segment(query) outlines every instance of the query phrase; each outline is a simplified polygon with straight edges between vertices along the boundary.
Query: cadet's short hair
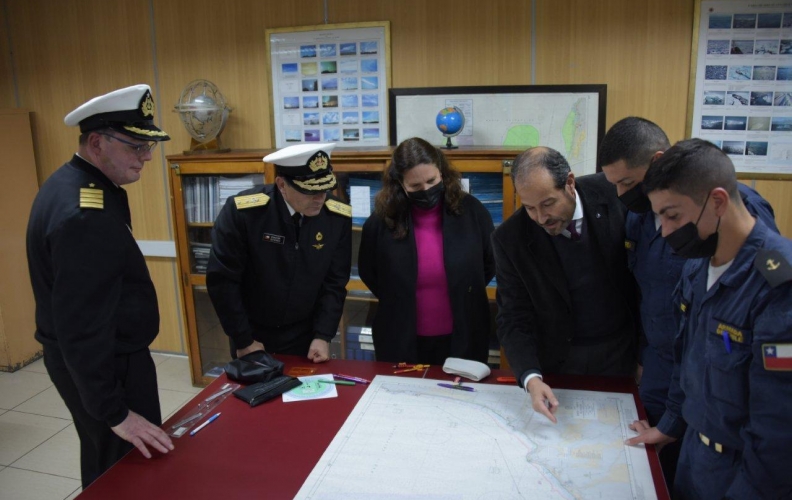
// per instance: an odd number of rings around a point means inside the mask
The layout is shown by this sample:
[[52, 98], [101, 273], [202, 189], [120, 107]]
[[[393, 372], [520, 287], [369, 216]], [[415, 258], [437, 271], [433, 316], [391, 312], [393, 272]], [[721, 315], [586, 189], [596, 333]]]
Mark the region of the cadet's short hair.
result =
[[515, 158], [511, 171], [511, 176], [514, 184], [522, 183], [529, 174], [538, 168], [543, 168], [547, 170], [553, 179], [555, 188], [559, 189], [563, 188], [571, 170], [570, 166], [567, 161], [561, 153], [549, 147], [534, 147], [526, 150]]
[[712, 143], [701, 139], [689, 139], [677, 143], [650, 166], [643, 181], [644, 190], [647, 194], [657, 190], [671, 190], [689, 197], [698, 205], [702, 205], [711, 190], [720, 187], [726, 190], [732, 200], [740, 200], [735, 170], [733, 164], [727, 155]]
[[654, 123], [641, 117], [628, 117], [619, 121], [610, 128], [603, 139], [599, 149], [598, 160], [598, 167], [608, 166], [623, 159], [629, 169], [648, 165], [654, 154], [658, 151], [665, 151], [670, 147], [670, 143], [664, 131]]

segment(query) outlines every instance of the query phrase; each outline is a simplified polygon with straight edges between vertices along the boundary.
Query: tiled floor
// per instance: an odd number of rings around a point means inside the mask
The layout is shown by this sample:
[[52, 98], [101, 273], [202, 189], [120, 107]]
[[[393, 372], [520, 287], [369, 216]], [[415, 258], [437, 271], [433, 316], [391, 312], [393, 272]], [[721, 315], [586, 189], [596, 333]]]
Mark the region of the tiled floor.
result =
[[[46, 373], [42, 360], [39, 360], [14, 373], [0, 372], [0, 497], [18, 500], [61, 500], [75, 498], [80, 493], [79, 441], [69, 413]], [[200, 390], [191, 386], [187, 357], [153, 354], [156, 365], [163, 421], [174, 413]]]

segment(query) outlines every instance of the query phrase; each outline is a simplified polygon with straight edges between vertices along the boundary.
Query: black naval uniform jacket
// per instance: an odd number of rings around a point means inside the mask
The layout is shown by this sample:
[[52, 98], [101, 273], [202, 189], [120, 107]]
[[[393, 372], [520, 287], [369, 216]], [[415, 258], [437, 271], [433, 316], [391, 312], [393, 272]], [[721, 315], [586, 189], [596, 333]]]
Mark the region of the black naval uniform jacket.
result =
[[94, 418], [115, 427], [129, 414], [124, 398], [124, 383], [116, 378], [116, 355], [133, 353], [147, 348], [157, 335], [159, 327], [159, 314], [156, 293], [144, 258], [132, 234], [127, 194], [90, 163], [76, 155], [44, 182], [33, 204], [27, 231], [27, 251], [29, 268], [36, 305], [36, 339], [47, 348], [54, 348], [60, 351], [86, 410]]
[[[497, 269], [498, 337], [520, 386], [527, 372], [551, 372], [567, 358], [575, 331], [574, 313], [563, 267], [549, 235], [529, 217], [525, 209], [521, 207], [493, 233], [492, 239]], [[606, 271], [635, 324], [635, 337], [624, 340], [636, 346], [640, 333], [640, 323], [637, 311], [638, 294], [635, 282], [628, 269], [625, 245], [625, 223], [626, 207], [617, 199], [615, 187], [601, 173], [576, 178], [576, 188], [583, 206], [586, 225], [597, 247]]]
[[[295, 241], [297, 230], [284, 199], [275, 185], [271, 184], [244, 191], [228, 199], [215, 222], [212, 234], [212, 248], [207, 269], [207, 289], [225, 333], [230, 337], [236, 349], [246, 348], [255, 340], [262, 342], [268, 352], [306, 355], [311, 341], [318, 337], [329, 342], [336, 334], [343, 308], [351, 267], [351, 208], [329, 197], [319, 214], [313, 217], [304, 217], [299, 233], [299, 242]], [[328, 207], [343, 207], [335, 212]]]
[[[489, 304], [486, 288], [495, 273], [495, 265], [490, 239], [493, 228], [491, 216], [478, 199], [471, 195], [462, 197], [461, 215], [450, 215], [443, 210], [442, 223], [444, 262], [453, 321], [453, 330], [451, 337], [450, 356], [486, 362], [488, 355], [490, 324]], [[417, 354], [416, 310], [417, 251], [411, 217], [408, 222], [410, 229], [405, 239], [397, 240], [381, 218], [374, 213], [364, 224], [358, 262], [360, 277], [380, 302], [373, 324], [373, 337], [377, 361], [415, 362]]]

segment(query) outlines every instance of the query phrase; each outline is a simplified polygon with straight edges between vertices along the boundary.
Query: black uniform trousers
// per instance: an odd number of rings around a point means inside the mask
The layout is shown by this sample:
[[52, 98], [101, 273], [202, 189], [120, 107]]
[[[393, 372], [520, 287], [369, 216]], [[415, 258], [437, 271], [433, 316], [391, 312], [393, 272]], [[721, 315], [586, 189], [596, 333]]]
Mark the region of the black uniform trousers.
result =
[[[44, 354], [44, 363], [52, 381], [73, 417], [75, 427], [80, 439], [81, 453], [81, 477], [83, 490], [87, 487], [133, 448], [132, 444], [125, 441], [116, 435], [106, 422], [94, 419], [85, 409], [76, 386], [71, 377], [59, 348], [45, 345], [43, 350]], [[161, 419], [155, 365], [147, 348], [130, 354], [117, 354], [115, 358], [116, 378], [124, 390], [124, 400], [129, 409], [141, 415], [150, 422], [156, 425], [161, 425]]]

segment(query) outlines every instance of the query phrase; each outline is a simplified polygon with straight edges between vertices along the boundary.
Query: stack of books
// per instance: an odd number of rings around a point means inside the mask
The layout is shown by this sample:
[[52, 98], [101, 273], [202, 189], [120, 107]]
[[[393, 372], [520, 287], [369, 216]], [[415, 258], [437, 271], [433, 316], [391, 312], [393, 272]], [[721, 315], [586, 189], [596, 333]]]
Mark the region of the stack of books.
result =
[[185, 207], [185, 213], [188, 223], [210, 223], [214, 221], [225, 203], [228, 197], [235, 195], [242, 191], [263, 183], [263, 174], [252, 174], [247, 176], [231, 177], [201, 176], [185, 176], [183, 183], [183, 192]]
[[211, 244], [209, 243], [190, 242], [190, 248], [194, 258], [194, 271], [197, 273], [205, 274], [207, 269], [208, 262], [211, 248]]
[[357, 326], [348, 326], [346, 336], [346, 359], [375, 361], [375, 355], [371, 327]]
[[467, 173], [462, 176], [469, 181], [469, 192], [479, 200], [490, 213], [494, 224], [497, 228], [503, 221], [503, 185], [502, 174], [486, 173]]

